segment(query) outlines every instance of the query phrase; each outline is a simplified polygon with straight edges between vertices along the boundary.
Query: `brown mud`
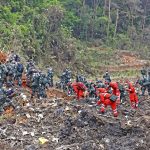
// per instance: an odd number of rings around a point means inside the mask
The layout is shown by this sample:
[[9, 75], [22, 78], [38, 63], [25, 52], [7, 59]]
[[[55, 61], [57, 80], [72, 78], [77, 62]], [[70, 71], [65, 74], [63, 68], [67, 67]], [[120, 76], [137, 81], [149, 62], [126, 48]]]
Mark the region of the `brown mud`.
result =
[[116, 53], [116, 58], [114, 59], [119, 59], [120, 61], [121, 62], [117, 65], [110, 66], [112, 65], [105, 67], [107, 66], [102, 66], [101, 65], [100, 70], [104, 71], [107, 67], [107, 71], [108, 70], [111, 72], [117, 72], [133, 70], [139, 70], [143, 67], [148, 66], [150, 65], [150, 61], [146, 60], [142, 60], [139, 55], [132, 52], [124, 51], [120, 52], [119, 50], [117, 54]]
[[[96, 106], [94, 100], [88, 99], [80, 101], [73, 100], [67, 100], [66, 95], [62, 92], [54, 89], [50, 89], [48, 99], [30, 99], [30, 92], [24, 89], [19, 89], [19, 92], [27, 96], [25, 97], [21, 95], [14, 98], [12, 103], [15, 105], [15, 109], [7, 108], [7, 111], [1, 116], [0, 121], [0, 149], [9, 150], [132, 150], [148, 150], [150, 147], [150, 98], [146, 96], [140, 98], [139, 109], [137, 110], [131, 110], [128, 100], [122, 105], [118, 107], [119, 113], [119, 117], [115, 119], [112, 115], [111, 109], [107, 108], [105, 115], [99, 113], [99, 107]], [[39, 144], [39, 137], [44, 137], [48, 141], [44, 144]]]

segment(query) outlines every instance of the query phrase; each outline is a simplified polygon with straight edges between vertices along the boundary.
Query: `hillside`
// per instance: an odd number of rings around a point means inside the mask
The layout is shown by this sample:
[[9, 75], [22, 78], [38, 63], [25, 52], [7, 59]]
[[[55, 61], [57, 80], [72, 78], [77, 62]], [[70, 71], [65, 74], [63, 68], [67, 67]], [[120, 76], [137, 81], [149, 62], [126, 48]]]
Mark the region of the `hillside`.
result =
[[141, 60], [149, 59], [150, 55], [149, 46], [150, 34], [150, 2], [147, 0], [140, 0], [136, 1], [128, 0], [121, 2], [117, 0], [40, 0], [36, 1], [28, 0], [1, 0], [0, 3], [0, 49], [6, 51], [13, 50], [20, 54], [25, 59], [33, 59], [39, 67], [43, 68], [43, 66], [50, 65], [52, 66], [57, 74], [60, 73], [63, 68], [67, 67], [74, 68], [76, 72], [83, 72], [92, 75], [98, 71], [100, 74], [99, 68], [106, 65], [106, 67], [110, 68], [115, 65], [120, 64], [120, 55], [122, 50], [131, 52], [131, 55], [136, 53]]
[[[150, 74], [145, 78], [146, 73], [142, 76], [140, 71], [143, 66], [147, 71], [150, 66], [150, 0], [0, 0], [0, 62], [1, 66], [0, 71], [0, 145], [0, 150], [150, 150], [150, 83], [148, 78]], [[118, 81], [113, 83], [114, 87], [108, 85], [108, 78], [102, 79], [102, 75], [108, 70], [112, 81]], [[15, 61], [16, 55], [5, 64], [3, 64], [12, 50], [19, 56]], [[78, 74], [81, 82], [74, 82], [75, 76]], [[121, 93], [121, 103], [117, 104], [120, 97]], [[107, 107], [104, 114], [103, 107]], [[78, 100], [80, 93], [82, 98]], [[28, 62], [28, 69], [25, 68]], [[105, 87], [102, 90], [98, 87]], [[63, 71], [63, 76], [59, 79]], [[101, 107], [97, 104], [101, 102]], [[145, 94], [142, 90], [146, 89]], [[22, 65], [22, 71], [19, 70]], [[50, 72], [47, 74], [48, 68]], [[64, 71], [65, 68], [69, 68]]]

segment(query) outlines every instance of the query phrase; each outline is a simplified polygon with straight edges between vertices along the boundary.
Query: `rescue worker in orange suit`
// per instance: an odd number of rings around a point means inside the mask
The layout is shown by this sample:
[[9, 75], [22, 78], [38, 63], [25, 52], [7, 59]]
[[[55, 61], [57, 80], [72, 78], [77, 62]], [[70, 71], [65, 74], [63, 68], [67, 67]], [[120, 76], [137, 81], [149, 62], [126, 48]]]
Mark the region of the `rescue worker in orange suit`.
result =
[[107, 91], [108, 89], [108, 92], [111, 87], [112, 89], [112, 93], [118, 97], [117, 100], [117, 104], [120, 104], [120, 94], [119, 87], [117, 82], [113, 82], [105, 81], [105, 84], [108, 85]]
[[131, 106], [133, 109], [137, 109], [138, 105], [138, 96], [137, 96], [135, 88], [131, 82], [128, 81], [126, 82], [128, 86], [126, 89], [129, 93], [129, 97], [131, 105]]
[[87, 87], [83, 84], [85, 83], [80, 82], [79, 83], [77, 78], [76, 81], [77, 82], [72, 83], [72, 87], [74, 90], [76, 94], [78, 100], [80, 100], [80, 99], [85, 97], [87, 92]]
[[107, 90], [103, 88], [99, 88], [98, 90], [100, 93], [100, 99], [97, 103], [97, 105], [100, 105], [101, 103], [101, 107], [100, 112], [103, 113], [105, 112], [105, 108], [108, 106], [110, 106], [112, 109], [114, 117], [117, 117], [118, 115], [117, 108], [117, 104], [115, 98], [113, 101], [112, 96], [114, 97], [114, 95], [117, 100], [117, 97], [115, 95], [108, 93], [107, 94]]

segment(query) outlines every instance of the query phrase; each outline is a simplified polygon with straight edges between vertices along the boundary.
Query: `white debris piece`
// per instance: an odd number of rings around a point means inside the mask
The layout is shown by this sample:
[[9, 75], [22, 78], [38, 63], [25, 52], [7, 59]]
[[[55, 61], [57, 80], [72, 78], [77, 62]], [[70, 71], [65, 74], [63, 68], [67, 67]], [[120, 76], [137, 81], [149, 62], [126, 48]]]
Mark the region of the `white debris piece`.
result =
[[44, 114], [39, 114], [38, 117], [42, 119], [43, 117], [44, 119], [43, 115]]
[[65, 111], [69, 111], [71, 109], [67, 106], [66, 105]]
[[36, 134], [33, 132], [30, 133], [32, 137]]
[[22, 132], [23, 136], [28, 134], [28, 132], [26, 131], [24, 131]]
[[57, 103], [55, 103], [51, 106], [56, 107], [57, 105]]
[[104, 138], [104, 141], [107, 143], [111, 142], [110, 141], [110, 139], [106, 138]]
[[82, 111], [83, 110], [79, 110], [78, 113], [80, 114]]
[[28, 114], [26, 114], [27, 119], [28, 118], [30, 118], [32, 117]]
[[129, 120], [128, 122], [127, 120], [127, 125], [130, 126], [132, 126], [131, 120]]
[[139, 142], [143, 144], [144, 143], [143, 139]]
[[56, 138], [54, 137], [53, 136], [52, 141], [58, 143], [59, 139], [60, 138]]
[[27, 103], [26, 105], [27, 107], [31, 106], [30, 103]]
[[20, 95], [23, 99], [24, 100], [28, 99], [27, 98], [27, 96], [22, 93]]
[[103, 150], [104, 149], [104, 145], [100, 144], [99, 147]]

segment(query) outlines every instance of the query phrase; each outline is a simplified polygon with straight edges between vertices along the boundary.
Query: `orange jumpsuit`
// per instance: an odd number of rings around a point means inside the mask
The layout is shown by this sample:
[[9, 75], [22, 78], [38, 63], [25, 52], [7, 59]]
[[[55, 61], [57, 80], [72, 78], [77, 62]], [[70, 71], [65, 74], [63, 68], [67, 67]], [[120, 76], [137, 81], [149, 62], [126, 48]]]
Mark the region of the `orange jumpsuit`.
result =
[[113, 94], [117, 96], [118, 97], [117, 102], [117, 104], [120, 104], [120, 93], [119, 89], [118, 84], [117, 82], [110, 82], [109, 87], [111, 87], [113, 90]]
[[75, 82], [71, 84], [73, 85], [72, 86], [77, 96], [78, 101], [79, 100], [84, 97], [84, 93], [87, 89], [85, 85], [81, 82]]
[[110, 98], [112, 94], [106, 93], [100, 93], [100, 99], [97, 103], [97, 105], [103, 104], [101, 106], [100, 112], [104, 113], [105, 112], [105, 108], [108, 106], [110, 106], [112, 109], [114, 117], [117, 117], [118, 116], [117, 107], [116, 101], [114, 102], [110, 100]]
[[129, 92], [129, 97], [131, 105], [132, 108], [136, 109], [138, 106], [138, 97], [135, 91], [135, 89], [132, 83], [128, 82], [129, 89], [128, 87], [127, 91]]

